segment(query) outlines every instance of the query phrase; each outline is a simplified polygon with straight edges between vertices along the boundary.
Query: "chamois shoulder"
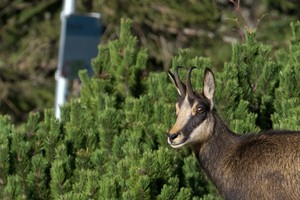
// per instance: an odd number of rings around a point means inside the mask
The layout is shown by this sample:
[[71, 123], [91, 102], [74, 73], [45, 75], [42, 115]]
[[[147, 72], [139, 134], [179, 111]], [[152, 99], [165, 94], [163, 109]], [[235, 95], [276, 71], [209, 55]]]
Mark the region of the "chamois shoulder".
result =
[[240, 155], [245, 154], [251, 153], [252, 154], [263, 154], [263, 152], [274, 152], [272, 153], [280, 152], [282, 156], [284, 153], [285, 155], [285, 150], [290, 149], [291, 149], [295, 152], [296, 151], [300, 156], [300, 132], [298, 131], [273, 130], [269, 130], [267, 131], [262, 131], [256, 134], [252, 133], [253, 134], [247, 134], [240, 137], [239, 147], [239, 151], [238, 151]]
[[[241, 136], [241, 140], [242, 142], [246, 142], [261, 141], [261, 142], [266, 141], [270, 141], [285, 140], [285, 139], [290, 140], [290, 139], [295, 140], [300, 142], [300, 131], [281, 130], [264, 130], [257, 133], [252, 133], [246, 134]], [[279, 142], [281, 141], [277, 141]]]
[[300, 131], [283, 130], [265, 130], [267, 131], [263, 131], [259, 132], [259, 134], [266, 135], [271, 135], [269, 136], [276, 135], [274, 136], [278, 135], [280, 136], [281, 135], [295, 135], [296, 137], [300, 137]]

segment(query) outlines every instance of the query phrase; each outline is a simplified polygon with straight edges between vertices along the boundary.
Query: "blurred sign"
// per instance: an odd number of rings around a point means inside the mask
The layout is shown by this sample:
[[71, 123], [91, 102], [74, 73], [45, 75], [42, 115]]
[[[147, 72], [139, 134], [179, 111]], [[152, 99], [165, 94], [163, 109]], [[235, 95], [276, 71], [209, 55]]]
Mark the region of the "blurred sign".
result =
[[102, 32], [102, 27], [100, 19], [100, 14], [95, 13], [90, 15], [78, 15], [74, 14], [66, 16], [64, 25], [62, 28], [60, 56], [59, 65], [58, 69], [61, 75], [69, 80], [72, 80], [78, 78], [78, 71], [82, 69], [87, 69], [89, 74], [92, 75], [91, 59], [97, 56], [98, 50], [98, 45], [100, 41], [100, 37]]
[[98, 45], [100, 41], [100, 37], [102, 32], [102, 27], [100, 19], [101, 15], [98, 13], [94, 13], [87, 15], [79, 15], [75, 14], [75, 0], [64, 0], [64, 8], [61, 15], [62, 24], [61, 27], [60, 44], [59, 53], [58, 68], [55, 76], [57, 82], [56, 86], [55, 103], [55, 114], [58, 119], [60, 119], [60, 108], [65, 102], [67, 98], [68, 94], [68, 82], [78, 78], [78, 71], [86, 68], [90, 76], [93, 72], [91, 65], [91, 59], [97, 56], [98, 52]]

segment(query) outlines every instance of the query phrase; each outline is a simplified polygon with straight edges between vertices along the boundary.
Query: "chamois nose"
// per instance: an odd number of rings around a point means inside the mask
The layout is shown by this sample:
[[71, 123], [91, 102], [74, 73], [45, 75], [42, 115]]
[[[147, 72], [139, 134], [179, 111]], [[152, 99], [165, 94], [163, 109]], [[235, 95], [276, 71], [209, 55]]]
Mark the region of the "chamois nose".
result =
[[172, 141], [178, 137], [179, 133], [178, 132], [170, 135], [169, 136], [169, 140]]

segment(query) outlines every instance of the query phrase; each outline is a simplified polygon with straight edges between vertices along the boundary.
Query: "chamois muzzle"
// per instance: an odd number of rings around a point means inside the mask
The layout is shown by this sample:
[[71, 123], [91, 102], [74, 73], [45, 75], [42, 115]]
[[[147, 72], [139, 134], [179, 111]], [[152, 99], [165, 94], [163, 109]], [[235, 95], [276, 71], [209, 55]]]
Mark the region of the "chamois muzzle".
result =
[[177, 138], [179, 134], [178, 132], [173, 134], [172, 134], [168, 136], [170, 141], [171, 142]]
[[173, 148], [179, 148], [185, 145], [186, 141], [187, 141], [188, 137], [185, 137], [183, 133], [179, 131], [180, 132], [170, 133], [169, 131], [168, 142]]

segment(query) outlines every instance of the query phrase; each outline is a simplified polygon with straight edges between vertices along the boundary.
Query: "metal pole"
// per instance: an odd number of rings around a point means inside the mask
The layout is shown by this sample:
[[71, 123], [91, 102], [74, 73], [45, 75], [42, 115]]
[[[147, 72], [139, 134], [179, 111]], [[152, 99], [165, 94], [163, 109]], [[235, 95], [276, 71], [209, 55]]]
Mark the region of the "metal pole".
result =
[[57, 70], [55, 75], [56, 83], [55, 104], [55, 115], [57, 119], [60, 119], [60, 108], [66, 101], [68, 90], [68, 78], [63, 76], [62, 71], [63, 66], [64, 50], [65, 43], [66, 25], [66, 17], [76, 12], [76, 1], [74, 0], [64, 0], [63, 7], [63, 9], [61, 13], [61, 26], [60, 43], [59, 48], [58, 65]]
[[64, 0], [63, 11], [63, 15], [66, 16], [73, 14], [75, 14], [76, 10], [76, 1], [74, 0]]

